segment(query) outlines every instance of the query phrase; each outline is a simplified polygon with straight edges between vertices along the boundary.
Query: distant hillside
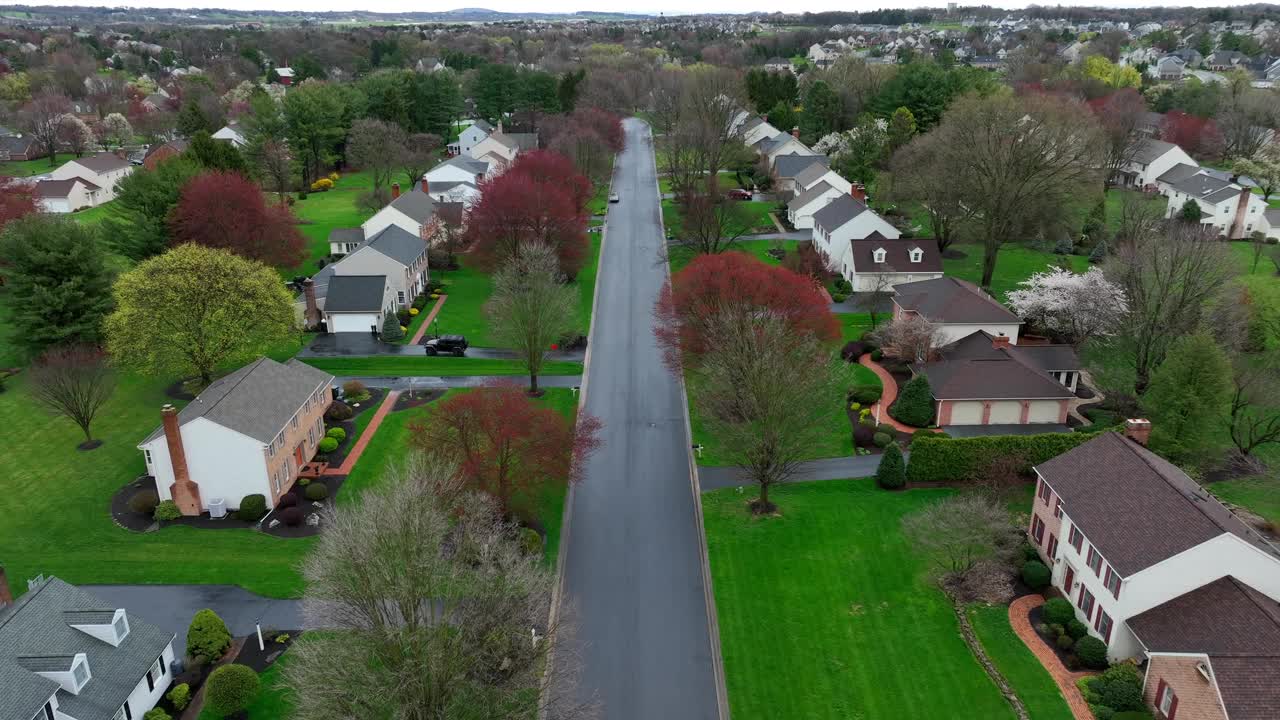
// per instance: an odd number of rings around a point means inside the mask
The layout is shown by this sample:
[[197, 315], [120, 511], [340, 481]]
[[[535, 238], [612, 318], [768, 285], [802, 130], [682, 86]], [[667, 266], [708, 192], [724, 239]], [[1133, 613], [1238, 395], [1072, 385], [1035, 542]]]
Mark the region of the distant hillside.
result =
[[590, 11], [570, 13], [504, 12], [483, 8], [470, 7], [430, 12], [413, 11], [390, 13], [371, 12], [358, 9], [322, 12], [249, 10], [235, 10], [212, 8], [186, 9], [131, 7], [126, 8], [62, 6], [0, 5], [0, 17], [10, 22], [33, 24], [66, 24], [76, 22], [121, 23], [168, 23], [188, 25], [242, 23], [287, 24], [310, 23], [324, 24], [347, 23], [492, 23], [530, 21], [550, 21], [567, 22], [595, 20], [644, 19], [647, 15]]

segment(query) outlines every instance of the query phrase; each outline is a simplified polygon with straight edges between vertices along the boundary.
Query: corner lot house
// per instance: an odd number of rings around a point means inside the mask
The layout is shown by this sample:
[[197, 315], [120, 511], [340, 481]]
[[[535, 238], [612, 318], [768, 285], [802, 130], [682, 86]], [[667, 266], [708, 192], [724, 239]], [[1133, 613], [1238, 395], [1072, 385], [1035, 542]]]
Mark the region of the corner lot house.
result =
[[949, 344], [981, 330], [989, 335], [1007, 337], [1010, 343], [1016, 345], [1022, 321], [1018, 317], [977, 286], [966, 281], [950, 277], [942, 277], [936, 279], [896, 284], [892, 312], [895, 319], [906, 314], [916, 314], [931, 322], [941, 334], [943, 344]]
[[391, 202], [361, 225], [365, 238], [371, 238], [389, 226], [394, 225], [418, 237], [422, 237], [424, 228], [434, 213], [434, 203], [426, 193], [416, 189], [396, 196]]
[[0, 574], [0, 717], [19, 719], [44, 720], [100, 720], [139, 719], [157, 704], [173, 680], [170, 663], [174, 661], [173, 636], [121, 608], [111, 607], [88, 592], [51, 577], [31, 584], [28, 592], [14, 603]]
[[329, 278], [325, 292], [323, 309], [327, 329], [329, 333], [350, 332], [380, 333], [386, 314], [395, 314], [396, 306], [394, 291], [385, 275], [339, 275], [336, 270]]
[[154, 476], [160, 500], [173, 500], [185, 515], [198, 515], [208, 510], [211, 499], [222, 499], [228, 509], [237, 509], [245, 495], [263, 494], [271, 506], [293, 485], [301, 468], [314, 457], [318, 443], [324, 436], [323, 415], [330, 403], [333, 376], [293, 359], [284, 364], [263, 357], [212, 383], [180, 412], [167, 404], [161, 411], [162, 425], [140, 442], [149, 475]]
[[428, 247], [426, 241], [396, 225], [390, 225], [360, 245], [344, 259], [332, 266], [335, 275], [383, 275], [395, 297], [396, 305], [403, 307], [411, 303], [426, 287], [428, 272]]
[[1079, 359], [1069, 345], [1017, 346], [1010, 344], [1009, 338], [978, 331], [939, 350], [939, 357], [912, 366], [912, 373], [927, 376], [936, 404], [936, 422], [939, 426], [1065, 424], [1080, 369]]
[[1182, 471], [1144, 447], [1152, 427], [1147, 420], [1127, 420], [1125, 434], [1105, 433], [1035, 468], [1038, 480], [1028, 535], [1052, 570], [1052, 584], [1075, 605], [1077, 617], [1108, 646], [1109, 658], [1146, 660], [1145, 699], [1164, 717], [1250, 719], [1275, 718], [1280, 695], [1280, 552]]
[[101, 153], [96, 155], [78, 158], [67, 162], [52, 172], [50, 177], [54, 180], [65, 180], [78, 178], [98, 188], [95, 205], [107, 202], [115, 198], [116, 184], [134, 170], [134, 166], [126, 159], [112, 153]]

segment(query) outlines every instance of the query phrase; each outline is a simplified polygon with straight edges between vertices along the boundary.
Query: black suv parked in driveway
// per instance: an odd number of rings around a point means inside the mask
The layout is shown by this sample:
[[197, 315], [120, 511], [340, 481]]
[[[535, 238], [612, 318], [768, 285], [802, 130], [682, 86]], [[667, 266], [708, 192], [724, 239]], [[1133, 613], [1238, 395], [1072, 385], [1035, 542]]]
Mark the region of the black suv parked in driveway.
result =
[[424, 343], [426, 355], [431, 356], [447, 353], [451, 353], [459, 357], [464, 356], [469, 344], [463, 335], [444, 335], [427, 339]]

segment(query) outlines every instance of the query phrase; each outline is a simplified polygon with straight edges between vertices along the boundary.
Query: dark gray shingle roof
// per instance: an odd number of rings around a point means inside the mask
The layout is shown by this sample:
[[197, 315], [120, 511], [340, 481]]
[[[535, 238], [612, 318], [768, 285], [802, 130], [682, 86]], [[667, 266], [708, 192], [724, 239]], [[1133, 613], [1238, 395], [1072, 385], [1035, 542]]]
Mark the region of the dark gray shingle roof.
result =
[[[105, 603], [89, 593], [55, 578], [49, 578], [17, 600], [15, 604], [0, 611], [0, 717], [22, 719], [35, 717], [45, 702], [56, 692], [62, 712], [77, 718], [112, 718], [173, 637], [126, 610], [130, 631], [118, 648], [69, 626], [64, 617], [64, 612], [81, 610], [108, 611]], [[79, 653], [86, 654], [91, 678], [77, 696], [59, 690], [58, 683], [31, 672], [37, 668], [68, 669], [72, 658]]]
[[360, 243], [364, 241], [364, 234], [362, 228], [333, 228], [329, 234], [328, 238], [328, 242], [333, 243]]
[[788, 209], [793, 210], [798, 210], [813, 202], [823, 194], [829, 192], [834, 189], [830, 184], [824, 181], [817, 184], [808, 190], [803, 192], [788, 203]]
[[365, 275], [346, 275], [336, 274], [329, 279], [325, 307], [325, 312], [377, 312], [382, 309], [387, 277], [380, 275], [373, 276]]
[[[180, 425], [202, 417], [266, 444], [270, 443], [317, 388], [332, 381], [333, 376], [293, 359], [284, 364], [263, 357], [215, 381], [177, 414]], [[145, 444], [161, 436], [164, 428], [158, 427], [139, 444]], [[343, 276], [331, 278], [331, 292], [333, 281]]]
[[[875, 232], [865, 239], [856, 239], [850, 240], [854, 273], [874, 273], [890, 271], [901, 273], [942, 273], [941, 255], [935, 239], [888, 239]], [[877, 249], [883, 249], [885, 253], [885, 261], [879, 264], [874, 261], [874, 254]], [[923, 251], [919, 262], [912, 262], [910, 258], [911, 251], [917, 248]]]
[[388, 207], [393, 207], [412, 219], [420, 223], [426, 222], [434, 212], [434, 204], [429, 195], [418, 190], [411, 190], [402, 194], [390, 203]]
[[365, 245], [407, 267], [411, 266], [427, 249], [427, 243], [419, 237], [396, 225], [390, 225], [369, 239]]
[[779, 178], [794, 178], [811, 166], [817, 164], [824, 168], [827, 164], [827, 157], [819, 155], [809, 155], [789, 154], [774, 158], [774, 169]]
[[101, 173], [113, 171], [131, 167], [131, 165], [127, 159], [118, 156], [113, 153], [101, 153], [96, 155], [83, 157], [70, 161], [89, 169], [96, 173]]
[[815, 225], [829, 232], [837, 229], [869, 209], [866, 205], [849, 195], [844, 194], [834, 199], [814, 215]]
[[812, 184], [825, 176], [829, 170], [825, 165], [811, 165], [795, 176], [796, 183], [803, 186], [808, 186]]
[[935, 398], [942, 400], [981, 399], [1068, 399], [1075, 396], [1068, 389], [1039, 369], [1021, 359], [1016, 346], [994, 348], [993, 336], [978, 330], [940, 350], [941, 359], [913, 366], [915, 370], [927, 376]]
[[1133, 161], [1142, 164], [1148, 164], [1178, 146], [1174, 144], [1149, 138], [1144, 138], [1139, 144], [1134, 153]]

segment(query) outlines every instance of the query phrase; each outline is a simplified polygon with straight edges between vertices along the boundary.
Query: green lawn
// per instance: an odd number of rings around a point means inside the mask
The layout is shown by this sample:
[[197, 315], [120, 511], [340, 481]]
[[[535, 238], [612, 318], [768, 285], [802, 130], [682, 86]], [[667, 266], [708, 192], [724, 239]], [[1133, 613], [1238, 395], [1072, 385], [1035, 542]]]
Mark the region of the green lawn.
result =
[[300, 221], [299, 229], [307, 239], [307, 259], [298, 268], [280, 268], [281, 275], [288, 279], [300, 274], [310, 275], [319, 269], [316, 261], [329, 255], [328, 235], [332, 229], [359, 226], [371, 215], [359, 209], [356, 204], [360, 195], [371, 189], [371, 178], [360, 171], [342, 175], [332, 191], [318, 193], [308, 193], [306, 200], [297, 200], [291, 208]]
[[[845, 341], [860, 339], [861, 335], [868, 330], [872, 329], [869, 313], [835, 313], [841, 325], [842, 337]], [[879, 314], [877, 320], [882, 324], [889, 320], [889, 314]]]
[[967, 611], [971, 622], [985, 650], [1025, 705], [1032, 720], [1072, 720], [1073, 714], [1049, 673], [1015, 633], [1009, 623], [1007, 606], [973, 605]]
[[[781, 265], [780, 261], [768, 254], [768, 250], [781, 247], [788, 253], [794, 252], [799, 243], [795, 240], [775, 239], [752, 239], [736, 241], [728, 252], [744, 252], [769, 265]], [[698, 254], [693, 249], [686, 247], [676, 247], [668, 253], [668, 261], [673, 274], [687, 266]]]
[[[750, 225], [749, 233], [769, 233], [778, 230], [768, 215], [776, 208], [776, 203], [763, 201], [742, 201], [737, 204], [747, 215]], [[668, 231], [679, 237], [682, 231], [682, 222], [680, 210], [673, 199], [663, 199], [661, 205], [664, 225]]]
[[[260, 688], [258, 693], [246, 709], [246, 717], [250, 720], [283, 720], [291, 716], [294, 710], [294, 704], [291, 690], [284, 685], [283, 668], [287, 664], [292, 656], [286, 651], [279, 659], [259, 674]], [[221, 720], [221, 717], [206, 706], [202, 710], [197, 720]], [[256, 643], [256, 639], [251, 638], [250, 642]]]
[[34, 160], [7, 162], [0, 163], [0, 176], [19, 177], [28, 177], [50, 173], [62, 164], [75, 157], [68, 153], [61, 153], [52, 165], [48, 158], [42, 158]]
[[[1018, 288], [1019, 284], [1035, 273], [1043, 271], [1057, 264], [1060, 258], [1067, 258], [1076, 272], [1082, 272], [1088, 269], [1087, 257], [1076, 255], [1061, 256], [1019, 245], [1007, 244], [1000, 249], [996, 262], [991, 291], [998, 300], [1004, 301], [1008, 292]], [[944, 274], [981, 285], [982, 274], [983, 248], [980, 244], [965, 243], [952, 246], [967, 255], [963, 259], [943, 259]]]
[[[519, 376], [527, 373], [519, 361], [502, 359], [460, 358], [448, 356], [433, 357], [419, 356], [383, 356], [363, 358], [302, 358], [303, 362], [338, 376], [357, 376], [380, 377], [415, 376], [449, 377], [475, 375], [502, 375]], [[549, 361], [543, 367], [542, 375], [579, 375], [584, 370], [581, 362]]]
[[732, 489], [703, 494], [702, 500], [730, 707], [735, 720], [806, 718], [877, 720], [989, 720], [1014, 718], [1010, 708], [961, 640], [952, 606], [926, 577], [925, 563], [908, 546], [900, 532], [900, 518], [950, 493], [942, 488], [891, 493], [878, 490], [870, 479], [790, 484], [775, 489], [770, 497], [780, 506], [780, 516], [760, 519], [749, 518], [745, 505], [748, 496]]
[[[1218, 482], [1207, 484], [1206, 488], [1223, 501], [1248, 508], [1271, 522], [1280, 528], [1280, 477], [1266, 477], [1260, 476]], [[1272, 467], [1280, 458], [1272, 458]]]

